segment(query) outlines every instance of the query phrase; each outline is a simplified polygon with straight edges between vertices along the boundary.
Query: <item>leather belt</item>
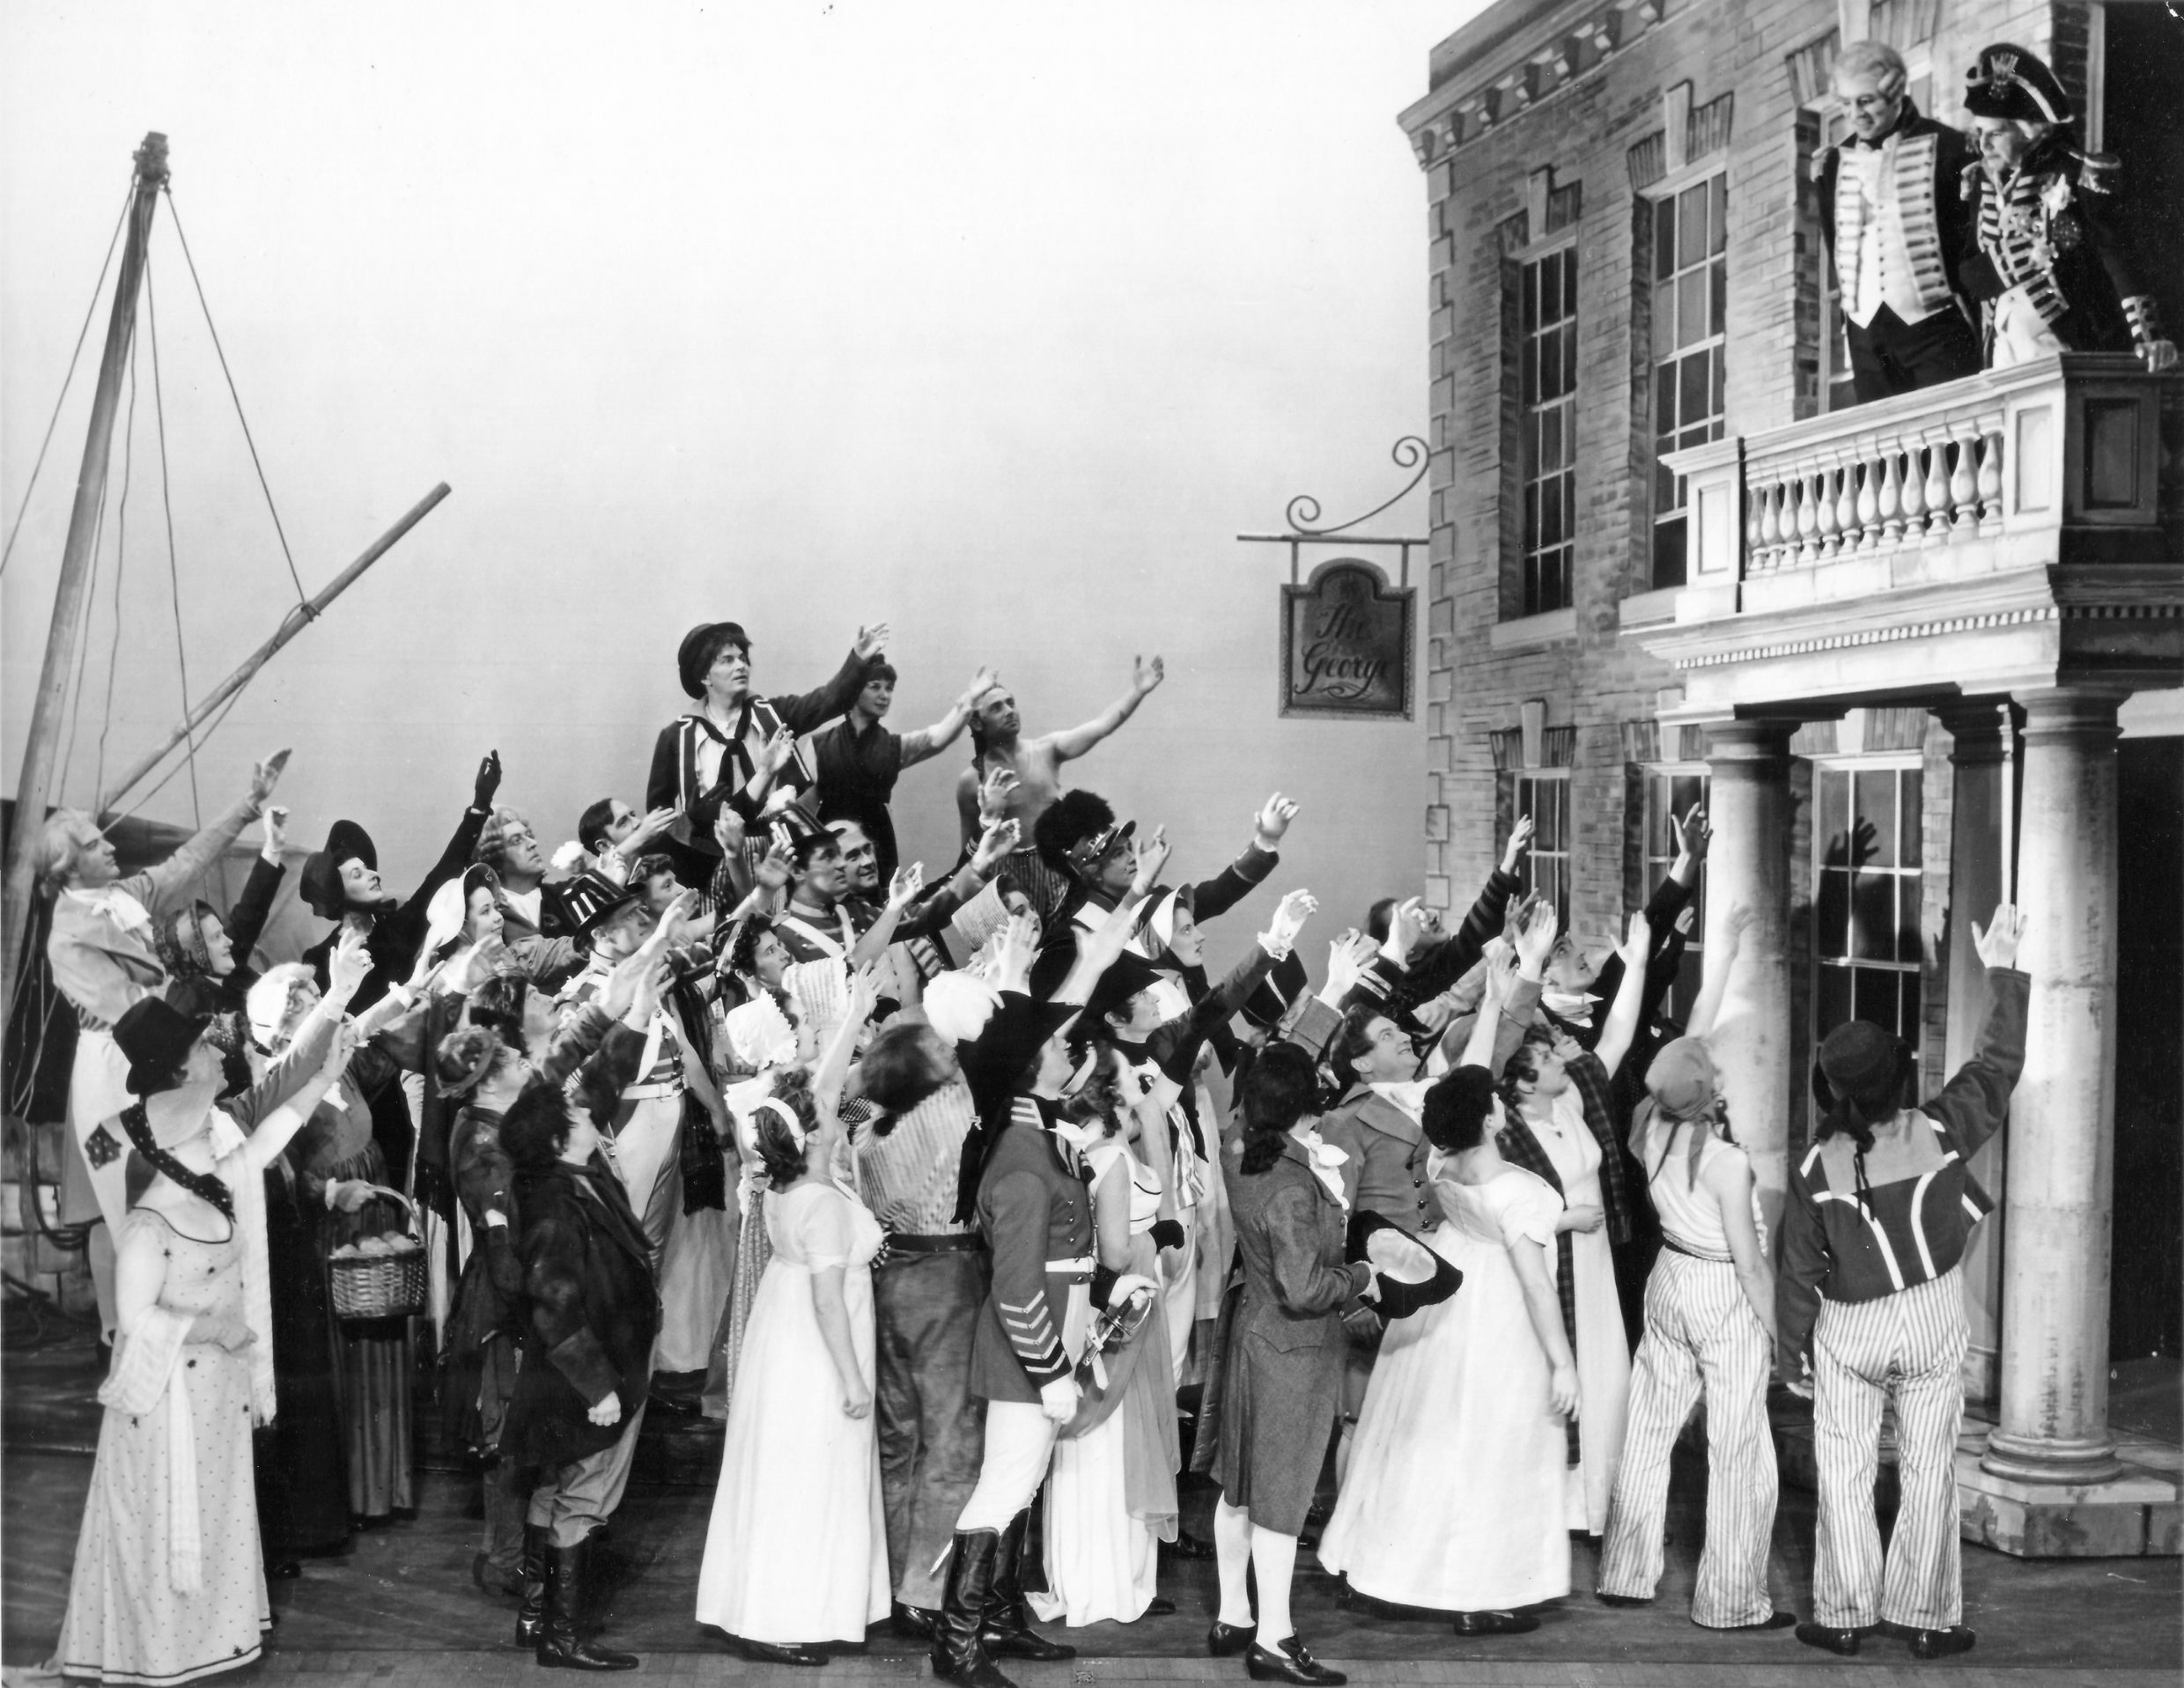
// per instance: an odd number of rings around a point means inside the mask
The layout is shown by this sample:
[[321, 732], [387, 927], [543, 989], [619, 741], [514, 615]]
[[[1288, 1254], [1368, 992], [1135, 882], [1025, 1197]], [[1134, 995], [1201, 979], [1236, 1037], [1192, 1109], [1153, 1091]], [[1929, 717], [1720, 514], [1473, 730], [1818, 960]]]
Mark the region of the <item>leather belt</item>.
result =
[[1088, 1281], [1095, 1271], [1097, 1264], [1096, 1257], [1088, 1255], [1079, 1257], [1045, 1261], [1046, 1272], [1081, 1278]]
[[958, 1233], [918, 1235], [889, 1234], [886, 1242], [887, 1251], [896, 1254], [938, 1254], [946, 1252], [983, 1250], [985, 1245], [983, 1238], [976, 1230]]
[[1733, 1257], [1704, 1253], [1680, 1244], [1664, 1233], [1662, 1242], [1664, 1249], [1684, 1257], [1713, 1264], [1734, 1264]]

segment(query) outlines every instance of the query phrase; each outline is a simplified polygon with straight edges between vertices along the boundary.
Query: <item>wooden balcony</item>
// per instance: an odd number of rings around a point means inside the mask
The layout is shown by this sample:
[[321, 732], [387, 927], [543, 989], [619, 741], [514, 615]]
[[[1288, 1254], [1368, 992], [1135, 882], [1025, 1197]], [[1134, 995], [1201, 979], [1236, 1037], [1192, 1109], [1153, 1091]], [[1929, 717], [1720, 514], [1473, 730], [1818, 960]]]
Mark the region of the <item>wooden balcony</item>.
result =
[[1648, 648], [1683, 671], [1687, 712], [1730, 712], [1807, 700], [1985, 693], [2067, 683], [2137, 690], [2184, 684], [2183, 381], [2151, 376], [2129, 356], [2070, 354], [1672, 454], [1667, 461], [1688, 483], [1686, 587], [1678, 594], [1674, 623], [1639, 634]]

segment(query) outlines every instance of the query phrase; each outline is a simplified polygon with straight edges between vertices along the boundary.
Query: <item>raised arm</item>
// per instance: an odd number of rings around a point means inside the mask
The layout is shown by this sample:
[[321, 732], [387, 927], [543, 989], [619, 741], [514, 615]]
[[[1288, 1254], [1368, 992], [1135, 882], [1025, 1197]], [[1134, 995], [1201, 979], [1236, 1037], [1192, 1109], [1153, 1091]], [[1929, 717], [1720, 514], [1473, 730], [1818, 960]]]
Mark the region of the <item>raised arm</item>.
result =
[[242, 892], [230, 911], [225, 925], [238, 966], [247, 966], [266, 924], [285, 872], [283, 853], [285, 838], [286, 809], [269, 805], [262, 813], [262, 839], [259, 859], [255, 862]]
[[978, 698], [999, 682], [997, 674], [983, 666], [973, 675], [970, 683], [951, 704], [946, 714], [933, 725], [902, 736], [898, 767], [905, 769], [933, 756], [954, 741], [963, 730]]
[[1607, 1076], [1612, 1077], [1630, 1047], [1638, 1028], [1645, 985], [1646, 962], [1650, 946], [1650, 930], [1644, 912], [1632, 915], [1625, 941], [1619, 953], [1624, 962], [1624, 972], [1611, 1010], [1593, 1052]]
[[1974, 924], [1972, 930], [1977, 953], [1987, 969], [1989, 1006], [1972, 1056], [1937, 1095], [1921, 1105], [1925, 1112], [1942, 1122], [1954, 1136], [1959, 1153], [1968, 1159], [2005, 1124], [2011, 1095], [2024, 1065], [2030, 978], [2013, 966], [2025, 926], [2017, 909], [2005, 903], [1998, 907], [1984, 932]]
[[359, 1045], [353, 1028], [343, 1027], [333, 1034], [319, 1068], [286, 1100], [262, 1119], [238, 1152], [253, 1176], [263, 1176], [345, 1069]]
[[1703, 977], [1701, 991], [1694, 1003], [1686, 1030], [1689, 1036], [1703, 1038], [1708, 1036], [1716, 1022], [1745, 933], [1755, 918], [1750, 909], [1741, 904], [1733, 907], [1728, 915], [1722, 940], [1712, 950], [1704, 953]]
[[797, 735], [806, 734], [846, 712], [861, 691], [869, 662], [882, 652], [889, 630], [884, 623], [872, 627], [860, 627], [855, 642], [835, 674], [815, 690], [788, 697], [770, 696], [765, 700], [777, 717]]
[[878, 962], [892, 942], [906, 910], [918, 896], [923, 885], [922, 864], [914, 863], [896, 872], [891, 879], [888, 900], [873, 925], [859, 937], [847, 959], [852, 969], [866, 968]]
[[218, 860], [267, 803], [291, 753], [284, 748], [255, 765], [247, 793], [231, 808], [192, 837], [166, 860], [122, 883], [154, 916], [169, 911]]
[[1148, 662], [1140, 657], [1133, 657], [1133, 673], [1129, 690], [1095, 719], [1074, 728], [1053, 733], [1047, 741], [1059, 762], [1080, 758], [1132, 717], [1146, 697], [1164, 680], [1164, 662], [1157, 654]]

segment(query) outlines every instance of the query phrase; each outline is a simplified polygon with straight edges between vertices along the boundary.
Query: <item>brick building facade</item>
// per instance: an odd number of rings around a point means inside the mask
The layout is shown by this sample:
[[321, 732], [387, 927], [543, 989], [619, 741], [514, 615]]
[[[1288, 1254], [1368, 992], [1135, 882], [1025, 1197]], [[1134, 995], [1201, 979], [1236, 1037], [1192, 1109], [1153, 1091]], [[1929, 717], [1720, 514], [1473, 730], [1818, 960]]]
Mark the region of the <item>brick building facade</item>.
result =
[[[1673, 854], [1667, 815], [1701, 799], [1750, 830], [1709, 868], [1710, 898], [1770, 901], [1759, 1017], [1779, 1028], [1752, 1043], [1730, 1103], [1773, 1190], [1811, 1130], [1804, 1078], [1816, 1037], [1851, 1016], [1894, 1025], [1937, 1080], [1967, 1053], [1981, 1003], [1966, 925], [2062, 841], [2026, 834], [2026, 713], [2097, 697], [2092, 715], [2070, 717], [2127, 820], [2108, 891], [2153, 918], [2098, 934], [2116, 1015], [2099, 1058], [2114, 1074], [2114, 1119], [2075, 1120], [2128, 1181], [2114, 1207], [2120, 1292], [2109, 1305], [2107, 1213], [2078, 1322], [2099, 1298], [2121, 1353], [2176, 1353], [2184, 1069], [2133, 1051], [2184, 1042], [2184, 999], [2171, 982], [2184, 975], [2184, 903], [2177, 818], [2184, 796], [2184, 500], [2178, 388], [2129, 365], [2055, 368], [2046, 388], [1974, 377], [1945, 411], [1869, 407], [1882, 431], [1856, 432], [1810, 166], [1842, 131], [1830, 77], [1841, 42], [1874, 36], [1903, 53], [1921, 110], [1960, 124], [1963, 71], [1987, 42], [2006, 39], [2048, 57], [2082, 104], [2090, 144], [2122, 150], [2142, 195], [2184, 207], [2184, 162], [2162, 116], [2184, 83], [2184, 35], [2153, 7], [1967, 0], [1502, 0], [1432, 50], [1428, 94], [1400, 114], [1428, 184], [1432, 431], [1426, 851], [1428, 900], [1465, 907], [1521, 813], [1538, 825], [1531, 870], [1585, 941], [1606, 943]], [[2076, 475], [2088, 404], [2136, 406], [2129, 460], [2143, 467], [2128, 545], [2080, 496], [2051, 500], [2038, 487], [2053, 417], [2055, 475]], [[1974, 1393], [2006, 1399], [2003, 1262], [1993, 1235], [1973, 1265]], [[2146, 257], [2165, 277], [2184, 274], [2176, 217]], [[1870, 505], [1920, 481], [1885, 529]], [[2134, 629], [2104, 643], [2088, 629], [2101, 617]], [[2003, 1183], [2001, 1149], [1980, 1169]]]

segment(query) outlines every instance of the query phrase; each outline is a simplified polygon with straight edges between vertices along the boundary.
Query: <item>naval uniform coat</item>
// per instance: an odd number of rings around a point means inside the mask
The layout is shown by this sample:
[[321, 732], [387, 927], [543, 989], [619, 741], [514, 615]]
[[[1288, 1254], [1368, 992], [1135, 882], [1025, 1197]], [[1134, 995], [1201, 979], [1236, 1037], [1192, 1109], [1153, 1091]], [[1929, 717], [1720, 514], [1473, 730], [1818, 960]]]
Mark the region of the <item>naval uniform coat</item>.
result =
[[1340, 1405], [1348, 1345], [1341, 1309], [1371, 1281], [1369, 1266], [1345, 1261], [1347, 1218], [1342, 1205], [1314, 1173], [1303, 1146], [1291, 1139], [1272, 1167], [1255, 1175], [1242, 1172], [1240, 1160], [1223, 1158], [1243, 1281], [1242, 1299], [1229, 1331], [1221, 1407], [1218, 1455], [1214, 1465], [1227, 1502], [1247, 1509], [1254, 1524], [1292, 1537], [1302, 1530]]
[[[1073, 1362], [1061, 1340], [1072, 1286], [1089, 1281], [1094, 1243], [1092, 1202], [1073, 1149], [1045, 1128], [1037, 1098], [1018, 1098], [1012, 1118], [987, 1155], [978, 1190], [976, 1217], [992, 1258], [992, 1283], [972, 1337], [970, 1392], [985, 1400], [1037, 1404], [1043, 1386], [1069, 1375]], [[1084, 1266], [1055, 1271], [1053, 1263], [1081, 1261]]]

